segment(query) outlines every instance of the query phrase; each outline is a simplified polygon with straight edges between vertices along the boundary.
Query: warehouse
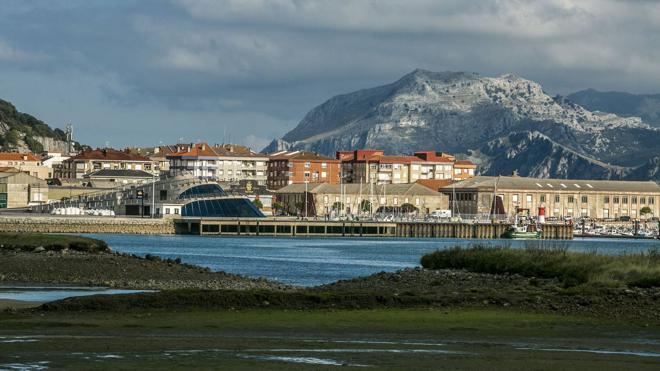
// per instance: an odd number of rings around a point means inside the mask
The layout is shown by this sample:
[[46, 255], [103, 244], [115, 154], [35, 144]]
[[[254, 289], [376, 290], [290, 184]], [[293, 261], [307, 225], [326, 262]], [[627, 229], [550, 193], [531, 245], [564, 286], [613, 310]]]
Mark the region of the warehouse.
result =
[[517, 209], [529, 209], [532, 215], [536, 215], [540, 206], [545, 207], [546, 216], [561, 218], [566, 217], [588, 217], [596, 219], [615, 219], [624, 216], [634, 219], [651, 217], [660, 215], [659, 205], [660, 197], [660, 186], [652, 181], [573, 180], [565, 179], [541, 179], [516, 176], [477, 176], [445, 187], [440, 190], [449, 197], [450, 206], [458, 212], [468, 214], [486, 214], [493, 213], [493, 196], [498, 195], [505, 214], [513, 215]]
[[[423, 215], [438, 209], [446, 209], [448, 205], [448, 196], [416, 183], [372, 185], [368, 184], [346, 184], [310, 183], [308, 184], [292, 184], [275, 191], [277, 199], [286, 213], [295, 215], [322, 216], [329, 216], [338, 214], [355, 215], [367, 213], [394, 212], [412, 213]], [[307, 205], [304, 204], [307, 198]]]
[[45, 204], [48, 200], [48, 186], [46, 181], [22, 172], [2, 172], [0, 175], [0, 209], [11, 208], [21, 208], [34, 205]]

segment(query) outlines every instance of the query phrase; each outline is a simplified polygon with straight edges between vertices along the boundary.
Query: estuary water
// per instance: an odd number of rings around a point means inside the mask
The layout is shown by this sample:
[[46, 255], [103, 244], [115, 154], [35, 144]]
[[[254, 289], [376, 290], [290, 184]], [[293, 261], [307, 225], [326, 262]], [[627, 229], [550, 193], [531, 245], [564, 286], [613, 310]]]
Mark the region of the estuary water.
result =
[[660, 240], [610, 239], [587, 238], [568, 241], [528, 240], [493, 240], [380, 238], [315, 238], [196, 236], [169, 235], [157, 236], [102, 234], [91, 234], [86, 236], [105, 240], [114, 250], [143, 256], [149, 254], [172, 259], [181, 258], [183, 262], [252, 277], [263, 277], [288, 284], [311, 286], [329, 283], [339, 280], [368, 275], [382, 271], [391, 271], [418, 266], [421, 256], [429, 252], [459, 245], [464, 246], [476, 243], [495, 246], [507, 245], [516, 248], [523, 248], [527, 246], [560, 247], [575, 251], [595, 251], [605, 254], [624, 254], [644, 252], [654, 248], [660, 249]]

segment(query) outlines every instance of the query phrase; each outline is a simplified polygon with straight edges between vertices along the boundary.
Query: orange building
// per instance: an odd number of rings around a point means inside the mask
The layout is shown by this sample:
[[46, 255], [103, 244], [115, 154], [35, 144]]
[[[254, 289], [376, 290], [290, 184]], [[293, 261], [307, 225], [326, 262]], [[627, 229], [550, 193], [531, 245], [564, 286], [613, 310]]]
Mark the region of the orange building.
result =
[[307, 182], [312, 183], [323, 183], [338, 184], [339, 181], [341, 161], [333, 158], [322, 156], [313, 152], [301, 151], [281, 151], [269, 155], [267, 174], [267, 188], [271, 190], [276, 190], [290, 184], [303, 183]]
[[471, 178], [475, 176], [476, 169], [477, 165], [467, 160], [459, 160], [454, 163], [454, 170], [453, 179], [457, 181]]

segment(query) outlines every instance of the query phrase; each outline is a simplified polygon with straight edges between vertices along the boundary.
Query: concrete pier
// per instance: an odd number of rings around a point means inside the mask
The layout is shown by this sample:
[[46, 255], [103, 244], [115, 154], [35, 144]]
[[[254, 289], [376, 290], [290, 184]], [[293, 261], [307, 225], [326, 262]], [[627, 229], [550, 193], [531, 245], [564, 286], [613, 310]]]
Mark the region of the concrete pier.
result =
[[[432, 238], [497, 239], [502, 238], [510, 224], [492, 223], [440, 223], [418, 222], [326, 221], [255, 219], [192, 218], [183, 218], [175, 221], [175, 227], [176, 233], [183, 234], [243, 236], [318, 236], [351, 237], [395, 237]], [[573, 239], [572, 226], [551, 224], [543, 226], [542, 239]]]

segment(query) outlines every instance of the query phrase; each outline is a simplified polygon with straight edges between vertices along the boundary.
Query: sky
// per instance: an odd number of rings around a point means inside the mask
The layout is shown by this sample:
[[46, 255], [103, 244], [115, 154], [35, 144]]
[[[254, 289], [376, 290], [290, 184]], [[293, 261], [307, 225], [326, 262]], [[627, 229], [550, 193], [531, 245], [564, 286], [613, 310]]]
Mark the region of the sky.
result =
[[569, 0], [539, 1], [338, 0], [0, 0], [0, 97], [57, 128], [72, 123], [76, 139], [88, 145], [118, 147], [200, 141], [242, 143], [259, 150], [297, 125], [308, 111], [335, 95], [392, 82], [417, 68], [439, 71], [468, 71], [491, 77], [511, 73], [539, 82], [549, 94], [566, 94], [586, 88], [660, 94], [660, 1]]

